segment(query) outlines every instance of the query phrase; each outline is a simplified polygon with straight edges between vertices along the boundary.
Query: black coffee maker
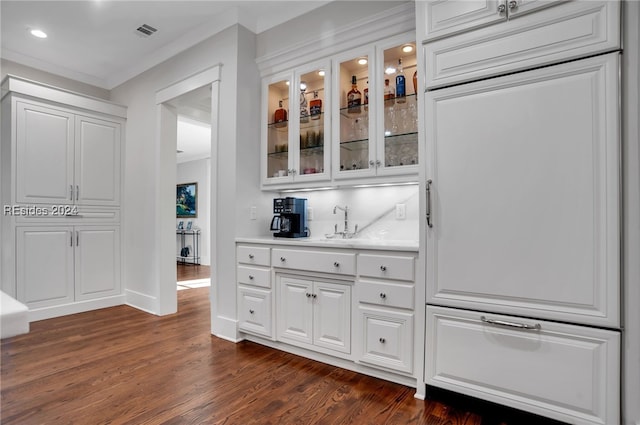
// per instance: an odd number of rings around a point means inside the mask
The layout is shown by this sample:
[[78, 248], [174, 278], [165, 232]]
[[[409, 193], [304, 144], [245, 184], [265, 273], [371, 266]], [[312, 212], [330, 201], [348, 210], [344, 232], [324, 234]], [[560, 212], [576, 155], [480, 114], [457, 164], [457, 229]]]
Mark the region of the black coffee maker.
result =
[[285, 197], [287, 198], [275, 198], [273, 201], [273, 208], [274, 216], [271, 222], [270, 230], [275, 232], [274, 237], [298, 238], [303, 237], [308, 237], [309, 233], [307, 225], [307, 199], [303, 198]]

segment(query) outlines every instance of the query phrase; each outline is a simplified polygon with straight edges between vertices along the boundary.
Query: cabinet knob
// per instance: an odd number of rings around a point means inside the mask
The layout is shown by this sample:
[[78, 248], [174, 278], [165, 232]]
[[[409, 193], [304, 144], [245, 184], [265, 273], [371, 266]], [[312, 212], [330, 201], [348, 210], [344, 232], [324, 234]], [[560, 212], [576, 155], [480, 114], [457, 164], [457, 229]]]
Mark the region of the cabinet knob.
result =
[[385, 265], [381, 265], [380, 268], [380, 270], [384, 272], [385, 270], [386, 272], [387, 268]]
[[386, 342], [385, 338], [379, 338], [379, 342], [384, 344]]
[[283, 262], [287, 261], [286, 260], [286, 258], [284, 257], [280, 257], [280, 261]]
[[381, 299], [385, 299], [386, 298], [386, 294], [384, 293], [380, 293], [379, 295]]
[[336, 268], [340, 266], [340, 263], [338, 262], [334, 262], [334, 267], [336, 267]]
[[309, 293], [307, 293], [305, 294], [307, 298], [310, 298], [311, 296], [311, 294]]
[[315, 298], [313, 299], [317, 298], [317, 294], [312, 294], [312, 298]]
[[506, 6], [503, 4], [499, 4], [497, 8], [498, 13], [500, 14], [505, 12], [506, 10]]
[[372, 160], [371, 161], [370, 159], [369, 164], [372, 168], [375, 164], [376, 163]]
[[516, 0], [512, 0], [510, 1], [509, 2], [509, 9], [512, 10], [516, 9], [518, 4]]
[[251, 281], [252, 279], [253, 281], [254, 277], [253, 275], [249, 275], [248, 277]]
[[254, 255], [252, 254], [250, 254], [248, 255], [249, 259], [254, 259]]
[[254, 314], [254, 310], [252, 309], [249, 310], [250, 314]]
[[380, 165], [382, 164], [380, 160], [376, 160], [375, 165], [376, 163], [376, 167], [382, 166]]

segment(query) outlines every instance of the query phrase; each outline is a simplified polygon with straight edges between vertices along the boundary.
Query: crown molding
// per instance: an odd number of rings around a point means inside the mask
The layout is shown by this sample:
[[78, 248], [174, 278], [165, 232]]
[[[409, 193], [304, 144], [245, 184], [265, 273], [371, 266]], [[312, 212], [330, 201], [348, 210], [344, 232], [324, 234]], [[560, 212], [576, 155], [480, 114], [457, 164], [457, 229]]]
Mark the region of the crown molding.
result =
[[277, 51], [256, 58], [256, 62], [260, 72], [261, 76], [271, 75], [300, 65], [305, 63], [329, 56], [360, 46], [403, 33], [415, 30], [415, 6], [413, 2], [407, 2], [395, 7], [353, 22], [346, 26], [323, 34], [319, 37], [314, 37], [295, 43]]

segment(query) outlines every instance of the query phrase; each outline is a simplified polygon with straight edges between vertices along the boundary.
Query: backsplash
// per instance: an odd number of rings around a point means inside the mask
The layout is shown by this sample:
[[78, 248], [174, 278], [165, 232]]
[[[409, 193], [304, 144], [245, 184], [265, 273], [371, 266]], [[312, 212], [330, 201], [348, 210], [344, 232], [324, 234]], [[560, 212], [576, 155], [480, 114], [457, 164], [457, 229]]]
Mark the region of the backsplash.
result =
[[[338, 232], [344, 231], [344, 212], [338, 209], [334, 215], [333, 211], [335, 206], [348, 207], [348, 217], [349, 231], [353, 232], [355, 225], [358, 224], [359, 232], [356, 238], [379, 240], [408, 240], [415, 241], [419, 240], [418, 231], [419, 227], [418, 218], [419, 205], [418, 184], [407, 185], [342, 189], [318, 191], [287, 193], [281, 195], [308, 199], [308, 206], [312, 211], [312, 220], [308, 222], [312, 238], [321, 238], [328, 234], [333, 234], [336, 223]], [[396, 219], [396, 204], [405, 204], [405, 219]]]

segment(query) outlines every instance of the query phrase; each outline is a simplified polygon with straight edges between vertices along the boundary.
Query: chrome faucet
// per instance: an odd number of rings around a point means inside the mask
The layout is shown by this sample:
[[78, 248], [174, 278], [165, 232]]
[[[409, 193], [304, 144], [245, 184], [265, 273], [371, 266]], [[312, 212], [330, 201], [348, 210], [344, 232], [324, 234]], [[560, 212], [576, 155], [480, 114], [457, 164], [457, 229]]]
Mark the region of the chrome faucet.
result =
[[337, 214], [337, 210], [340, 210], [344, 212], [344, 229], [341, 233], [337, 231], [338, 226], [336, 223], [334, 229], [334, 235], [340, 235], [344, 238], [352, 238], [357, 234], [358, 230], [358, 225], [356, 225], [353, 233], [349, 232], [348, 223], [348, 206], [343, 207], [336, 205], [333, 209], [333, 214]]

